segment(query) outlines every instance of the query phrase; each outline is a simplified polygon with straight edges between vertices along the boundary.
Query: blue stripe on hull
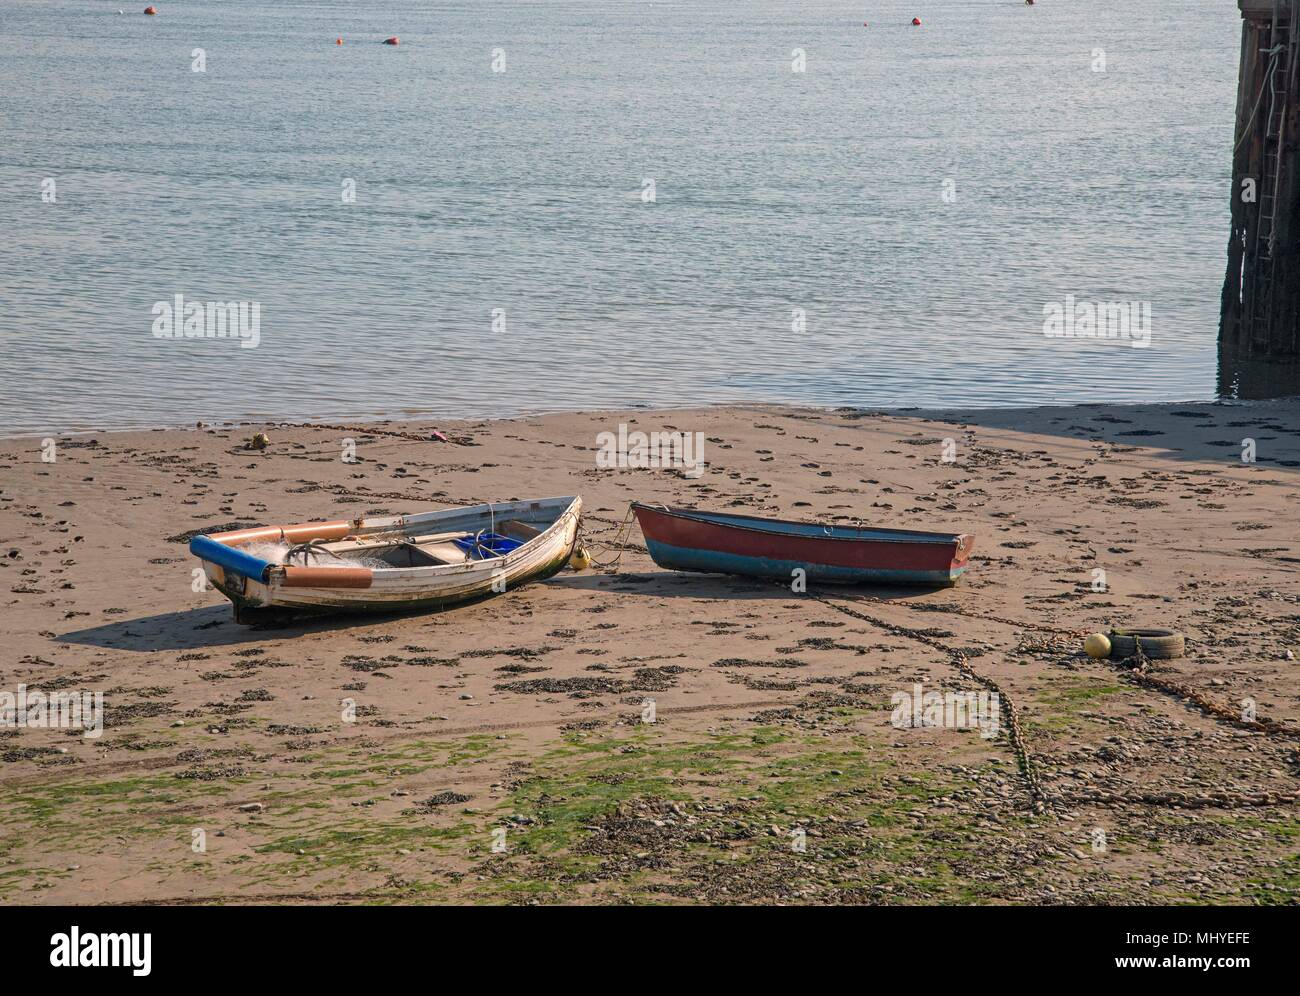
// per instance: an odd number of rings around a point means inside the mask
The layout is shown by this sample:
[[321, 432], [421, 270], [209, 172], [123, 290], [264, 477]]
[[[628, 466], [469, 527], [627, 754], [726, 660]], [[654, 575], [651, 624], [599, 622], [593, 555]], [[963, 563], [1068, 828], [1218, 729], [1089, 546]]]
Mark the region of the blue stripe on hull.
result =
[[260, 581], [264, 576], [266, 569], [271, 566], [269, 562], [252, 556], [237, 549], [210, 539], [205, 536], [194, 536], [189, 547], [191, 553], [204, 560], [220, 566], [227, 571]]
[[663, 568], [686, 571], [766, 577], [790, 581], [795, 569], [804, 569], [808, 580], [848, 584], [950, 585], [965, 572], [965, 567], [944, 571], [853, 568], [747, 556], [713, 551], [682, 548], [647, 539], [647, 547], [654, 562]]

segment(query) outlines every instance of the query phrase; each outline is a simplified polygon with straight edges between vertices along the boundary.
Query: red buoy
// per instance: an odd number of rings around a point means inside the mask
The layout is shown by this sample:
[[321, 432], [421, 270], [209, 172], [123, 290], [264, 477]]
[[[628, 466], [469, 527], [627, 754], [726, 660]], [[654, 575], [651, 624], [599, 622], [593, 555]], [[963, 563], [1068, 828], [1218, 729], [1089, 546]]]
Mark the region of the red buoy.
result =
[[153, 6], [149, 6], [145, 8], [144, 13], [146, 15], [152, 16], [157, 14], [156, 8]]
[[919, 17], [914, 17], [911, 22], [913, 26], [921, 26], [922, 22]]
[[336, 45], [337, 45], [341, 46], [343, 43], [343, 39], [340, 37], [336, 39]]
[[393, 36], [388, 38], [384, 39], [383, 44], [396, 46], [400, 44], [398, 36]]

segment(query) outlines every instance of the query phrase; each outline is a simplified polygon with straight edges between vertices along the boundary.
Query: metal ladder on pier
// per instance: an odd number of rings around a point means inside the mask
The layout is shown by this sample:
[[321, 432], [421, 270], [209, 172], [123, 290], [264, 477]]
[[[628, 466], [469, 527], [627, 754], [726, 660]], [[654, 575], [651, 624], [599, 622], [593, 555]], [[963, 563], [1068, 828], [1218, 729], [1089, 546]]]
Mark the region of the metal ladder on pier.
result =
[[1276, 253], [1276, 231], [1282, 170], [1282, 162], [1295, 43], [1294, 30], [1296, 26], [1289, 0], [1274, 0], [1267, 46], [1259, 51], [1269, 57], [1260, 98], [1268, 103], [1262, 145], [1250, 315], [1250, 340], [1253, 345], [1265, 345], [1270, 342]]

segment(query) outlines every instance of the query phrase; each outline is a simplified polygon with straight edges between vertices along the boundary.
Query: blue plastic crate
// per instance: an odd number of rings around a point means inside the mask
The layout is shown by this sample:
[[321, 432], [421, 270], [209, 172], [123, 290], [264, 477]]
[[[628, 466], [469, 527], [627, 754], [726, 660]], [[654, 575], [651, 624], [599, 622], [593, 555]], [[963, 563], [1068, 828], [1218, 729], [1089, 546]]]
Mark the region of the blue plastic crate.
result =
[[514, 550], [523, 545], [521, 541], [492, 532], [486, 531], [475, 537], [466, 537], [453, 540], [456, 545], [468, 554], [472, 555], [477, 554], [481, 559], [493, 556], [502, 556]]

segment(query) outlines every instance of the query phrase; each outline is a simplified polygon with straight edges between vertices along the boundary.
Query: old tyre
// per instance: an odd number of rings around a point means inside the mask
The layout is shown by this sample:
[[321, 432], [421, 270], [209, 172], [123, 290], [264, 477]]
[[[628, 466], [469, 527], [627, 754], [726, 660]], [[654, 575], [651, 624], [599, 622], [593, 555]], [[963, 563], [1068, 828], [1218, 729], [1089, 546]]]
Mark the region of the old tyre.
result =
[[1112, 630], [1110, 635], [1111, 645], [1111, 658], [1116, 659], [1124, 659], [1135, 655], [1139, 640], [1143, 652], [1149, 659], [1169, 659], [1182, 657], [1185, 652], [1185, 640], [1183, 635], [1167, 629], [1147, 628], [1124, 628]]

